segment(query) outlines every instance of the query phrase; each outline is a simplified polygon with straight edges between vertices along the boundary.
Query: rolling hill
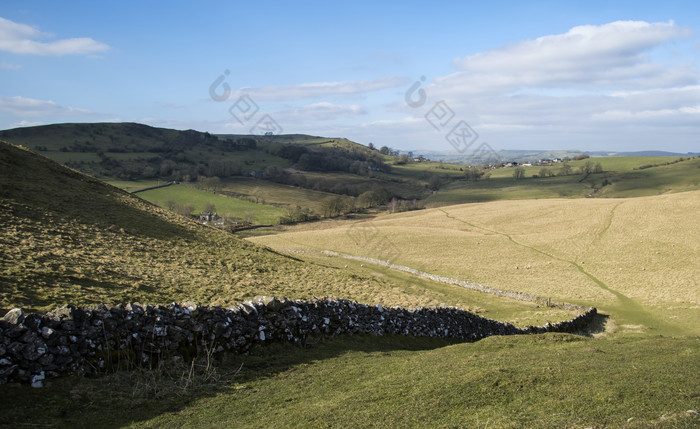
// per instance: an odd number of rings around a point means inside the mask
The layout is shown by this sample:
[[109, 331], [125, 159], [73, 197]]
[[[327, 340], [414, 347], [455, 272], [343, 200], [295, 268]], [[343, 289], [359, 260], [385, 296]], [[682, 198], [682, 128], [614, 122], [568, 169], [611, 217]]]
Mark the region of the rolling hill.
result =
[[[152, 303], [194, 301], [200, 304], [228, 305], [261, 295], [306, 298], [317, 296], [340, 297], [370, 303], [411, 306], [436, 305], [444, 301], [443, 287], [435, 285], [433, 291], [426, 292], [399, 278], [304, 262], [237, 238], [226, 232], [205, 226], [160, 208], [134, 195], [58, 164], [36, 153], [2, 142], [0, 146], [0, 229], [0, 308], [48, 309], [58, 305], [137, 301]], [[521, 313], [534, 314], [530, 319], [533, 323], [543, 317], [553, 318], [566, 315], [554, 312], [548, 315], [530, 305], [516, 304], [505, 304], [509, 310], [497, 314], [507, 319]], [[465, 291], [451, 297], [467, 308], [480, 300], [471, 300], [472, 293]]]
[[[626, 201], [616, 209], [612, 222], [605, 222], [615, 200], [553, 200], [542, 207], [542, 202], [510, 201], [400, 214], [378, 218], [373, 229], [348, 231], [350, 220], [337, 223], [338, 231], [315, 231], [323, 240], [316, 247], [343, 246], [355, 239], [395, 245], [401, 250], [393, 257], [411, 264], [422, 251], [427, 269], [451, 270], [457, 276], [483, 262], [483, 269], [508, 272], [501, 262], [531, 264], [524, 277], [546, 275], [548, 254], [555, 274], [575, 262], [596, 278], [609, 275], [606, 264], [630, 264], [614, 242], [649, 260], [649, 267], [663, 274], [665, 260], [678, 264], [680, 278], [669, 277], [661, 294], [651, 286], [658, 278], [625, 280], [621, 273], [604, 284], [647, 307], [658, 301], [660, 312], [682, 307], [678, 319], [668, 322], [686, 327], [684, 332], [657, 327], [651, 330], [612, 324], [633, 321], [638, 309], [607, 305], [610, 316], [585, 336], [558, 334], [492, 338], [473, 343], [405, 337], [343, 336], [304, 348], [277, 343], [239, 355], [181, 363], [161, 370], [118, 372], [96, 378], [64, 377], [49, 381], [43, 390], [12, 383], [0, 388], [0, 426], [171, 427], [350, 427], [695, 427], [699, 417], [688, 411], [700, 408], [697, 374], [700, 346], [690, 319], [698, 311], [682, 306], [695, 300], [692, 290], [678, 289], [696, 267], [688, 253], [695, 244], [662, 223], [649, 224], [633, 214], [652, 204], [654, 220], [665, 212], [695, 232], [697, 192]], [[467, 307], [493, 318], [537, 323], [565, 318], [561, 310], [510, 300], [433, 282], [379, 266], [302, 253], [287, 256], [175, 215], [133, 195], [19, 147], [0, 142], [0, 306], [43, 310], [57, 305], [128, 301], [159, 303], [185, 300], [226, 305], [257, 295], [285, 295], [289, 297], [338, 296], [375, 304], [408, 306], [449, 304]], [[579, 281], [581, 270], [573, 268], [563, 276], [549, 286], [553, 296], [607, 303], [611, 292]], [[274, 244], [278, 249], [306, 247], [312, 238], [299, 232], [299, 236], [281, 235]], [[534, 279], [515, 278], [508, 288], [533, 287]], [[457, 241], [486, 248], [482, 260], [469, 246], [456, 248]], [[541, 226], [554, 215], [562, 228]], [[568, 204], [597, 204], [595, 211]], [[646, 255], [655, 245], [661, 253]], [[565, 225], [580, 221], [570, 232]], [[575, 238], [582, 246], [570, 246]]]
[[[249, 218], [260, 224], [274, 223], [291, 212], [307, 211], [312, 217], [331, 217], [372, 207], [384, 208], [394, 198], [411, 202], [412, 207], [431, 206], [510, 199], [608, 197], [622, 197], [651, 195], [700, 189], [700, 160], [696, 157], [647, 156], [605, 157], [540, 166], [524, 167], [522, 177], [515, 180], [513, 168], [488, 169], [425, 160], [417, 162], [405, 155], [388, 154], [342, 138], [330, 138], [297, 134], [276, 136], [216, 135], [191, 130], [181, 131], [130, 123], [96, 123], [92, 124], [59, 124], [0, 131], [0, 138], [34, 150], [60, 163], [129, 190], [146, 187], [145, 183], [177, 181], [183, 185], [176, 188], [149, 192], [141, 196], [162, 207], [191, 206], [195, 216], [208, 203], [214, 204], [238, 219]], [[599, 171], [583, 173], [588, 164], [601, 166]], [[263, 205], [250, 206], [245, 201]], [[226, 202], [222, 196], [233, 199]]]

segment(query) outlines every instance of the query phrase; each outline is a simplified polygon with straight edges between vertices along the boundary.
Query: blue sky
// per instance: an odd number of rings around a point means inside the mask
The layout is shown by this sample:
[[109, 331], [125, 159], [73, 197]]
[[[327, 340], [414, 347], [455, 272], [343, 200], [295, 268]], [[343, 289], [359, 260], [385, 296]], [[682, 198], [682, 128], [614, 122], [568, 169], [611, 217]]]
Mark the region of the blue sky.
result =
[[639, 150], [700, 151], [700, 1], [631, 2], [585, 1], [463, 1], [251, 2], [49, 2], [4, 0], [0, 6], [0, 129], [61, 122], [129, 121], [164, 127], [224, 133], [281, 132], [340, 137], [402, 149], [464, 150], [447, 139], [455, 127], [467, 124], [475, 142], [485, 142], [497, 149], [564, 149], [630, 151]]

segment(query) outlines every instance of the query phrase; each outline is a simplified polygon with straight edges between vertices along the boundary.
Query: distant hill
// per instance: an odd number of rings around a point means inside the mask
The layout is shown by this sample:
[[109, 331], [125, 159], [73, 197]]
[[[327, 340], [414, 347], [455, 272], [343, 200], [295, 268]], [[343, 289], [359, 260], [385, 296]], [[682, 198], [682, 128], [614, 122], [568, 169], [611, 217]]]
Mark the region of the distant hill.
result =
[[[354, 168], [357, 173], [383, 169], [385, 159], [382, 155], [362, 145], [347, 140], [312, 136], [299, 134], [262, 136], [224, 134], [218, 135], [192, 130], [183, 131], [153, 127], [135, 123], [68, 123], [22, 128], [0, 131], [0, 139], [35, 150], [56, 161], [99, 177], [110, 177], [125, 180], [151, 179], [156, 178], [186, 181], [191, 181], [200, 176], [216, 176], [221, 177], [250, 174], [271, 166], [286, 167], [297, 165], [301, 170], [318, 171], [350, 171]], [[368, 168], [352, 167], [355, 161], [366, 163]]]
[[696, 156], [700, 155], [700, 153], [691, 153], [693, 152], [684, 153], [661, 151], [655, 151], [650, 151], [623, 152], [588, 152], [593, 156], [611, 156], [615, 157], [624, 156], [642, 156], [647, 157], [676, 156], [681, 157], [692, 156]]
[[[123, 181], [146, 181], [151, 180], [174, 181], [193, 184], [215, 177], [222, 180], [252, 177], [282, 184], [336, 194], [355, 196], [382, 187], [389, 189], [391, 196], [407, 199], [424, 198], [427, 194], [427, 177], [415, 179], [391, 175], [391, 166], [397, 158], [343, 138], [332, 138], [297, 134], [262, 136], [225, 134], [217, 135], [192, 130], [180, 131], [132, 123], [92, 123], [88, 124], [57, 124], [0, 131], [0, 139], [29, 148], [59, 163], [100, 178]], [[325, 173], [344, 174], [343, 180], [328, 180]]]
[[[489, 155], [491, 159], [496, 158], [503, 162], [509, 162], [513, 161], [520, 162], [531, 162], [543, 159], [564, 158], [573, 158], [584, 153], [588, 154], [592, 157], [662, 157], [666, 156], [671, 157], [683, 157], [700, 155], [700, 153], [683, 153], [659, 151], [618, 152], [598, 151], [563, 150], [498, 150]], [[470, 153], [462, 154], [455, 151], [442, 151], [416, 150], [412, 153], [421, 154], [430, 160], [473, 165], [478, 165], [486, 160], [474, 156]]]

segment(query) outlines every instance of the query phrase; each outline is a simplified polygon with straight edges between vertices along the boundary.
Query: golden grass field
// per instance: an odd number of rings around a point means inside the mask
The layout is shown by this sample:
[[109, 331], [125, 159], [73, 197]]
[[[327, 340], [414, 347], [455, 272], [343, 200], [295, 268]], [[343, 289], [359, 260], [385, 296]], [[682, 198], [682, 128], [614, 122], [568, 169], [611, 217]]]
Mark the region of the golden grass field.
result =
[[697, 278], [700, 268], [700, 191], [626, 199], [528, 200], [467, 204], [377, 217], [372, 220], [334, 225], [325, 223], [323, 227], [249, 239], [278, 250], [297, 249], [324, 249], [385, 260], [420, 270], [507, 290], [514, 290], [557, 300], [598, 307], [612, 316], [611, 322], [629, 330], [647, 330], [679, 334], [700, 332], [700, 289]]

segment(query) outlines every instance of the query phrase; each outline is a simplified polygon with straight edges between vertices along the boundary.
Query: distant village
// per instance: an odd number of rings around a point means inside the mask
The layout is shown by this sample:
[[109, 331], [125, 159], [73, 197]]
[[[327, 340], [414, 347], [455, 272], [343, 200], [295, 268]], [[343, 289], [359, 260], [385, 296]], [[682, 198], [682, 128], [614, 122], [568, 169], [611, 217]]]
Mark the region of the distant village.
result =
[[525, 167], [534, 166], [550, 166], [554, 164], [563, 162], [562, 158], [554, 158], [552, 159], [540, 159], [533, 162], [527, 161], [520, 163], [516, 161], [512, 161], [498, 164], [491, 168], [506, 167], [514, 167], [521, 166]]

